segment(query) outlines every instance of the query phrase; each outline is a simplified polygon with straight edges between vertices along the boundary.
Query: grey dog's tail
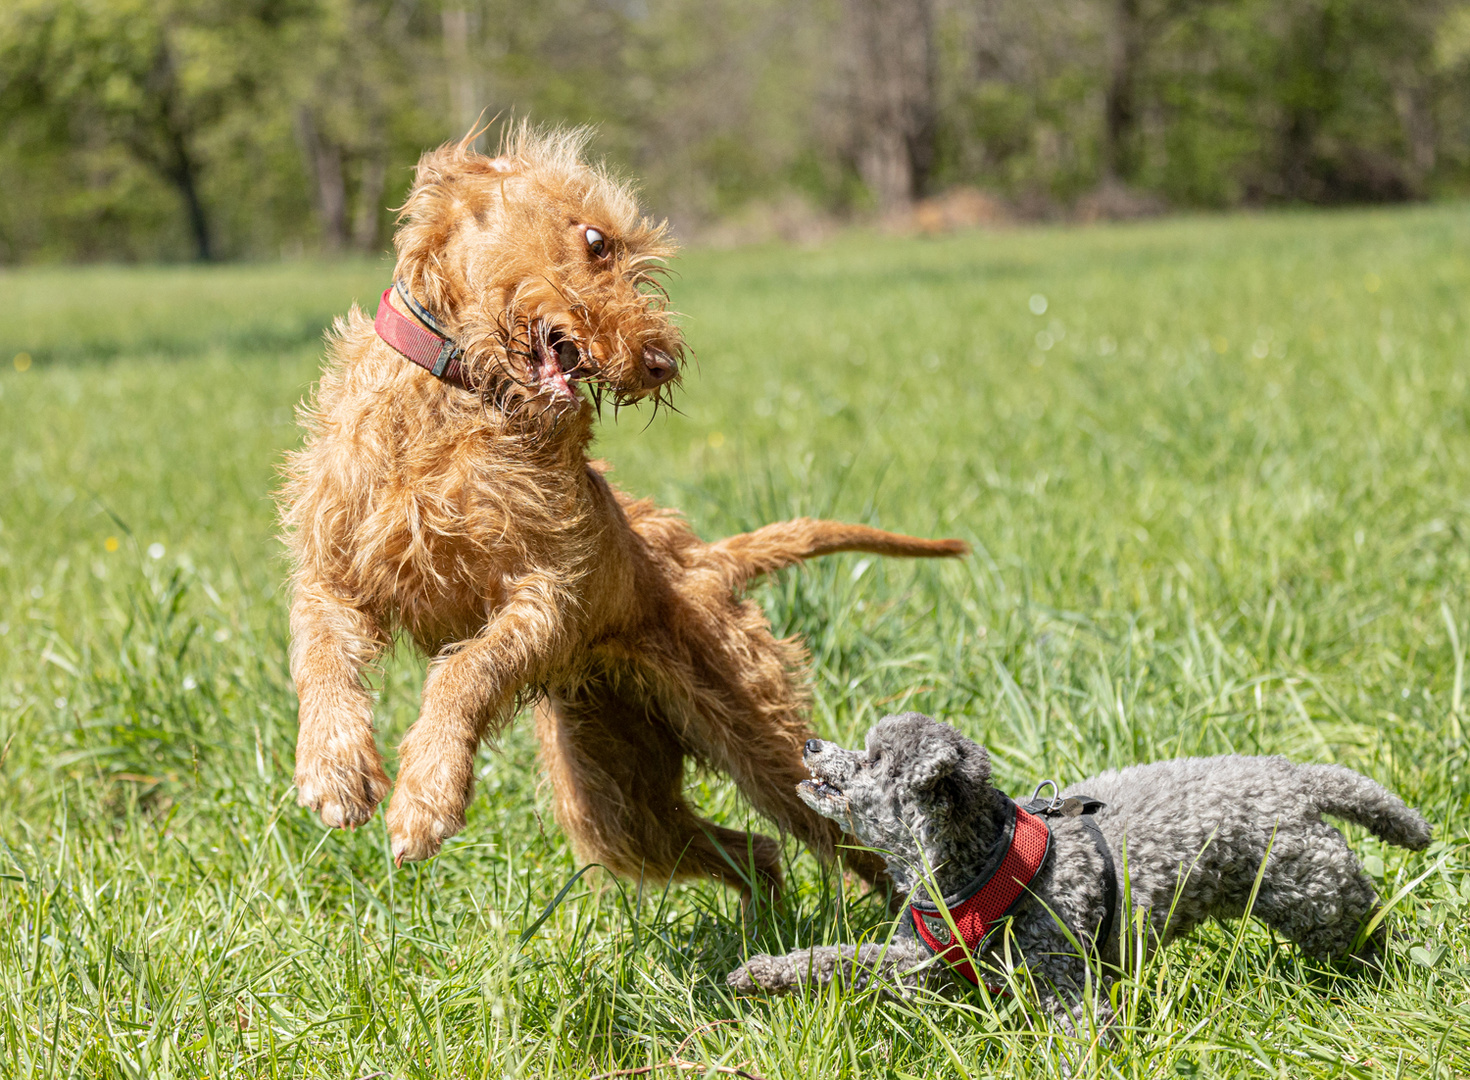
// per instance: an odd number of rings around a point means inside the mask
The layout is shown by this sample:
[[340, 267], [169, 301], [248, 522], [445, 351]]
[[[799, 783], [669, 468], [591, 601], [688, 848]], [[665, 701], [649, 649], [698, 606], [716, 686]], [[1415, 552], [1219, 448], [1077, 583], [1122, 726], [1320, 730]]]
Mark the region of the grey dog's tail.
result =
[[1431, 827], [1421, 814], [1407, 806], [1401, 799], [1370, 779], [1354, 771], [1338, 765], [1298, 765], [1298, 774], [1303, 783], [1304, 793], [1318, 811], [1361, 825], [1386, 842], [1412, 850], [1423, 850], [1431, 841]]

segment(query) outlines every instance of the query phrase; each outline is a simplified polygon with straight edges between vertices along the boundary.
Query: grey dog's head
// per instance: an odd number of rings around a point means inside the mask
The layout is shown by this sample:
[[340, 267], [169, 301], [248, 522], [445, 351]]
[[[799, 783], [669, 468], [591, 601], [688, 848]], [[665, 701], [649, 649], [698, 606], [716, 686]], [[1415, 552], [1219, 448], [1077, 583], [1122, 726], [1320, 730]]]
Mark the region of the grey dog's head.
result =
[[910, 890], [927, 869], [934, 871], [942, 887], [947, 879], [963, 879], [969, 862], [994, 840], [996, 831], [994, 807], [999, 794], [990, 785], [990, 761], [984, 748], [960, 735], [956, 730], [917, 712], [882, 718], [868, 733], [865, 752], [852, 751], [818, 739], [807, 742], [803, 760], [813, 777], [798, 786], [799, 797], [815, 811], [844, 825], [863, 843], [887, 856], [889, 871], [899, 889]]

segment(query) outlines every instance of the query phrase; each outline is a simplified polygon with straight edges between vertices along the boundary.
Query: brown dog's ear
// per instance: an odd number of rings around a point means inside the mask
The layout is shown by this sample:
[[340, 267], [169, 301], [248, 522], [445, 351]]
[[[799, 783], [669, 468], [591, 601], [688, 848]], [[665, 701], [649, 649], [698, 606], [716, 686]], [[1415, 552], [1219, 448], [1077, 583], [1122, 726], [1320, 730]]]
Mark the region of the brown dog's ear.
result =
[[447, 143], [421, 155], [415, 169], [415, 179], [410, 195], [410, 205], [413, 200], [413, 196], [434, 185], [443, 183], [459, 171], [465, 161], [466, 151], [460, 144]]
[[457, 180], [468, 175], [507, 174], [517, 171], [517, 164], [511, 156], [503, 154], [491, 157], [474, 150], [465, 142], [444, 144], [423, 154], [417, 163], [414, 182], [408, 200], [401, 209], [412, 214], [416, 196], [432, 194], [435, 188], [452, 184]]
[[[464, 156], [456, 144], [447, 144], [423, 154], [417, 163], [414, 182], [404, 203], [397, 208], [400, 222], [412, 227], [430, 226], [438, 219], [444, 217], [450, 201], [445, 189], [460, 171]], [[429, 238], [414, 238], [421, 241]]]
[[452, 197], [449, 189], [458, 186], [457, 181], [475, 175], [507, 175], [517, 171], [517, 165], [510, 156], [487, 157], [461, 144], [448, 143], [423, 154], [416, 166], [414, 181], [406, 201], [399, 209], [400, 219], [416, 225], [443, 213]]
[[449, 317], [456, 305], [440, 258], [465, 209], [457, 191], [472, 158], [487, 159], [468, 150], [463, 144], [449, 143], [423, 154], [416, 167], [414, 183], [404, 204], [398, 208], [400, 226], [394, 240], [398, 256], [395, 274], [419, 301], [444, 317]]
[[395, 273], [422, 303], [445, 318], [451, 318], [458, 301], [440, 258], [456, 229], [467, 220], [479, 219], [488, 201], [494, 198], [492, 186], [474, 181], [507, 176], [519, 171], [520, 165], [512, 155], [487, 156], [471, 149], [467, 141], [443, 145], [422, 155], [416, 167], [414, 183], [404, 204], [399, 208], [400, 227], [395, 237], [398, 259]]

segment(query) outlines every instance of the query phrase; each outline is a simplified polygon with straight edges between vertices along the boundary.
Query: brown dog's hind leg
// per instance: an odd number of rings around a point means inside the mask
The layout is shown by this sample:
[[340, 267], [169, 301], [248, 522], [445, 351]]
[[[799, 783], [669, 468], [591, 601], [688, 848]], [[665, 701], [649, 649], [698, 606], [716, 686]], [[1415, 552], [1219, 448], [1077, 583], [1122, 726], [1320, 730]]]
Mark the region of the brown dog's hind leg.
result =
[[779, 892], [782, 880], [779, 845], [771, 838], [716, 826], [691, 812], [683, 791], [685, 751], [664, 719], [646, 703], [617, 694], [602, 681], [579, 687], [573, 699], [553, 694], [537, 705], [536, 728], [544, 767], [552, 784], [555, 816], [581, 856], [631, 878], [643, 877], [656, 885], [671, 877], [711, 876], [749, 896], [752, 889], [769, 897]]
[[795, 639], [775, 640], [763, 613], [751, 600], [733, 601], [723, 594], [719, 602], [731, 605], [718, 620], [679, 620], [696, 662], [683, 672], [671, 661], [665, 661], [657, 671], [669, 677], [660, 694], [685, 743], [706, 762], [729, 774], [754, 809], [810, 848], [818, 859], [826, 864], [839, 852], [844, 863], [876, 888], [886, 888], [889, 882], [883, 857], [863, 849], [834, 822], [816, 813], [798, 797], [798, 786], [810, 777], [802, 757], [806, 741], [815, 736], [807, 720], [807, 692], [799, 677], [809, 662], [804, 648]]
[[844, 835], [838, 824], [808, 808], [797, 795], [798, 785], [810, 775], [803, 762], [801, 748], [815, 734], [795, 715], [776, 718], [757, 710], [726, 717], [723, 723], [708, 723], [712, 707], [702, 717], [705, 723], [689, 725], [688, 738], [698, 746], [699, 752], [731, 776], [752, 807], [807, 846], [822, 863], [829, 863], [839, 854], [844, 865], [880, 890], [890, 885], [883, 856], [860, 848], [853, 837]]
[[298, 581], [291, 611], [291, 669], [299, 700], [299, 724], [295, 776], [299, 804], [319, 813], [326, 826], [351, 828], [366, 822], [391, 787], [374, 740], [371, 699], [361, 680], [361, 670], [376, 657], [385, 644], [380, 628], [366, 614], [338, 600], [323, 588]]

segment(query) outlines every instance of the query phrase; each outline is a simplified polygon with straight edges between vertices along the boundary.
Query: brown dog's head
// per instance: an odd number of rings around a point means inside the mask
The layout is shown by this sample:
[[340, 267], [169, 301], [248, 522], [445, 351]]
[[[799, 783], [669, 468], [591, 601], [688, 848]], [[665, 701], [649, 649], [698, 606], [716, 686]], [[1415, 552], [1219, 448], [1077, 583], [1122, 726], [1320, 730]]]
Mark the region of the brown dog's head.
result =
[[475, 388], [494, 392], [497, 405], [509, 414], [550, 421], [591, 409], [576, 387], [584, 383], [600, 403], [605, 391], [616, 405], [663, 397], [678, 379], [685, 348], [656, 277], [673, 248], [665, 227], [641, 216], [630, 186], [581, 161], [587, 131], [542, 132], [522, 123], [504, 137], [499, 155], [492, 158], [470, 149], [467, 141], [442, 147], [421, 158], [395, 240], [398, 281], [432, 312], [463, 350], [466, 379]]

